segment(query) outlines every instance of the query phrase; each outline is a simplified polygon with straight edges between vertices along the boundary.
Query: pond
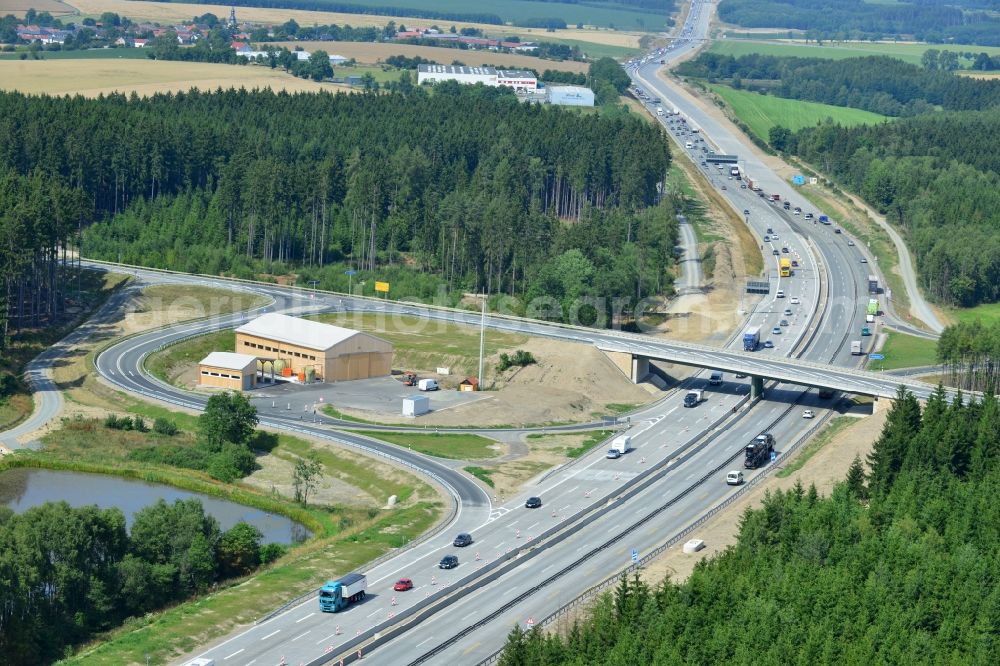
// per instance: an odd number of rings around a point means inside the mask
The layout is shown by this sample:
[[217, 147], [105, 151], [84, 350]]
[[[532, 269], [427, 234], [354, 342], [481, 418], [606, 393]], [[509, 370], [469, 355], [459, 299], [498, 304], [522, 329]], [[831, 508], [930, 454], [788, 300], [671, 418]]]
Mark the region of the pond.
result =
[[119, 508], [124, 514], [130, 528], [134, 513], [161, 498], [170, 504], [179, 499], [198, 498], [207, 512], [216, 519], [223, 530], [227, 530], [241, 520], [253, 525], [262, 531], [264, 543], [290, 543], [302, 541], [310, 536], [310, 532], [302, 525], [286, 517], [207, 495], [163, 485], [99, 474], [19, 468], [0, 473], [0, 503], [19, 513], [49, 501], [64, 501], [75, 507], [96, 504], [101, 508]]

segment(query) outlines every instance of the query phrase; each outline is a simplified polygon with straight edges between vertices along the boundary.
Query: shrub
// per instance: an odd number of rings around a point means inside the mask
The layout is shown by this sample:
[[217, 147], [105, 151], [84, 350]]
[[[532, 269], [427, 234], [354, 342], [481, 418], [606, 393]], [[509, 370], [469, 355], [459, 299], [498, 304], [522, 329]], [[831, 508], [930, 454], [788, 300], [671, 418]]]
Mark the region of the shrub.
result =
[[505, 353], [500, 353], [500, 360], [497, 366], [497, 371], [502, 372], [514, 366], [523, 367], [536, 363], [536, 360], [530, 352], [523, 350], [517, 350], [512, 356]]
[[173, 436], [177, 434], [178, 430], [175, 423], [165, 418], [160, 417], [155, 419], [153, 426], [153, 431], [159, 434], [167, 436]]

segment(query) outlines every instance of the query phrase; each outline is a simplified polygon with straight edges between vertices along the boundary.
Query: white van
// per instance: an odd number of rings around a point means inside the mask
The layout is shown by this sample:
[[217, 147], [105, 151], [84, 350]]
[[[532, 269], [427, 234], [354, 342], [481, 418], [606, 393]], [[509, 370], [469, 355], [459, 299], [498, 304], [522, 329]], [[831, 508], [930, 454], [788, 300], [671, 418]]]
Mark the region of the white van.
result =
[[723, 373], [720, 371], [713, 371], [710, 376], [709, 383], [711, 385], [721, 385], [723, 382]]
[[740, 471], [729, 471], [726, 476], [726, 481], [727, 485], [739, 485], [743, 484], [744, 480], [743, 473]]
[[693, 148], [693, 144], [691, 141], [687, 141], [684, 146], [688, 149], [692, 149]]
[[418, 391], [436, 391], [440, 389], [440, 387], [435, 379], [420, 379], [418, 382]]

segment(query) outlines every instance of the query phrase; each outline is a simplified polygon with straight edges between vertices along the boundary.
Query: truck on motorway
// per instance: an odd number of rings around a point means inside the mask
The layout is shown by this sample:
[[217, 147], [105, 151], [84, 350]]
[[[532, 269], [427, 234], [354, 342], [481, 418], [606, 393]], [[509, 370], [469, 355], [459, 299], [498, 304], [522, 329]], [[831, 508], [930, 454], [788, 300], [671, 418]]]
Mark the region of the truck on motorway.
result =
[[774, 193], [770, 195], [770, 200], [774, 202], [776, 202], [780, 201], [780, 195], [776, 193]]
[[675, 115], [675, 116], [680, 114], [680, 112], [676, 107], [672, 107], [671, 110], [671, 115]]
[[779, 272], [781, 277], [791, 277], [791, 262], [789, 258], [785, 257], [781, 257], [779, 263]]
[[756, 351], [760, 342], [760, 326], [754, 326], [746, 329], [744, 333], [743, 340], [744, 351]]
[[774, 439], [770, 432], [759, 435], [749, 444], [745, 448], [745, 454], [744, 467], [748, 469], [754, 469], [764, 464], [769, 460], [770, 454], [774, 448]]
[[877, 299], [870, 299], [867, 308], [866, 314], [870, 315], [875, 316], [879, 314], [879, 305]]
[[873, 294], [877, 294], [879, 290], [879, 286], [878, 279], [877, 275], [871, 274], [868, 277], [868, 291]]
[[337, 580], [328, 581], [319, 591], [319, 607], [322, 612], [337, 612], [358, 601], [365, 599], [367, 582], [365, 574], [351, 573]]
[[865, 319], [866, 323], [871, 324], [875, 323], [875, 316], [870, 314], [867, 314]]
[[632, 449], [631, 444], [631, 435], [625, 434], [624, 435], [620, 435], [614, 438], [611, 445], [611, 449], [616, 451], [621, 454], [627, 453]]
[[863, 355], [862, 345], [862, 341], [851, 341], [851, 355]]
[[697, 406], [704, 398], [704, 392], [700, 389], [691, 389], [685, 394], [683, 403], [684, 407], [688, 407], [688, 408]]
[[662, 107], [657, 107], [656, 112], [658, 116], [662, 116], [664, 115], [664, 111]]

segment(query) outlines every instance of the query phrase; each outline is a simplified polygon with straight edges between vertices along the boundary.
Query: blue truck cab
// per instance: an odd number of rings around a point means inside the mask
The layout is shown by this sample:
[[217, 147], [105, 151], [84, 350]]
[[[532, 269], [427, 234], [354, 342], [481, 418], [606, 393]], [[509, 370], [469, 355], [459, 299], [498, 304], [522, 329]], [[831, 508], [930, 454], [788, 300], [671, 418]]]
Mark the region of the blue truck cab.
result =
[[365, 598], [365, 592], [367, 583], [365, 574], [351, 573], [337, 580], [328, 581], [319, 591], [319, 607], [322, 612], [337, 612], [345, 608], [349, 605]]

